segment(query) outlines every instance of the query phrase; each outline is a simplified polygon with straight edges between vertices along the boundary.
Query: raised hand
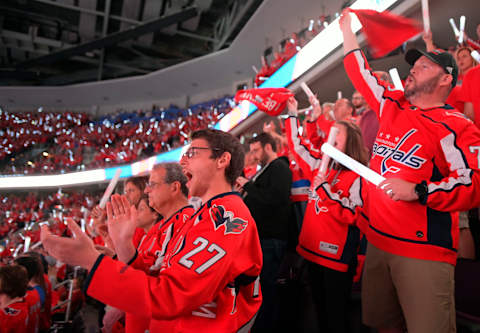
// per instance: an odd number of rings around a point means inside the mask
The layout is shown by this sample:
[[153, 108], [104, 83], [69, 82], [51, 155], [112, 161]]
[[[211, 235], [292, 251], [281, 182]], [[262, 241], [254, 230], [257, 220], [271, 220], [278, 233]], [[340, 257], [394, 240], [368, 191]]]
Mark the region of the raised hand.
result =
[[287, 101], [287, 105], [288, 113], [291, 115], [297, 116], [298, 112], [298, 103], [296, 99], [292, 96]]
[[326, 176], [323, 174], [319, 172], [314, 178], [313, 183], [313, 189], [316, 189], [317, 187], [325, 182], [326, 182]]
[[105, 209], [103, 209], [98, 205], [92, 209], [92, 217], [95, 221], [96, 220], [104, 221], [106, 217], [106, 213]]
[[319, 118], [322, 113], [322, 108], [319, 101], [316, 96], [310, 96], [309, 99], [309, 101], [311, 105], [313, 108], [313, 112], [310, 113], [309, 118], [310, 121], [315, 121]]
[[339, 20], [340, 30], [342, 31], [343, 39], [343, 44], [344, 56], [353, 50], [360, 48], [355, 34], [352, 29], [351, 24], [351, 13], [350, 8], [345, 8], [342, 12]]
[[268, 133], [275, 132], [276, 128], [276, 127], [273, 121], [269, 121], [271, 122], [265, 122], [263, 125], [263, 132]]
[[340, 29], [343, 31], [351, 31], [351, 21], [350, 10], [349, 8], [345, 8], [342, 12], [339, 21]]
[[127, 242], [132, 242], [136, 227], [137, 211], [135, 206], [131, 206], [126, 197], [127, 196], [115, 194], [111, 196], [111, 201], [106, 204], [108, 233], [113, 242], [114, 246], [118, 251], [118, 247]]
[[95, 249], [93, 241], [85, 234], [73, 219], [67, 219], [67, 225], [69, 229], [73, 234], [73, 238], [61, 237], [52, 234], [46, 225], [41, 225], [41, 241], [46, 251], [52, 256], [61, 261], [74, 266], [80, 266], [89, 270], [92, 268], [100, 253]]

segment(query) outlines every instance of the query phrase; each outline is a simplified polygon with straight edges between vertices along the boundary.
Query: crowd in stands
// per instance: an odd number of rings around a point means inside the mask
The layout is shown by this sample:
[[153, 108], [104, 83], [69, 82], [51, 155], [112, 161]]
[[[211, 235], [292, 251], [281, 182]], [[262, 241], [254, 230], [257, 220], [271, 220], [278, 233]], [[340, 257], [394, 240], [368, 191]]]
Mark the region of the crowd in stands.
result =
[[62, 235], [66, 231], [65, 219], [71, 218], [80, 223], [82, 221], [88, 221], [91, 209], [96, 205], [99, 199], [99, 193], [94, 192], [78, 191], [79, 190], [64, 192], [60, 190], [48, 193], [24, 193], [3, 195], [0, 204], [0, 257], [4, 260], [9, 260], [15, 252], [20, 253], [24, 251], [19, 246], [24, 244], [26, 237], [30, 237], [30, 244], [33, 245], [40, 240], [39, 231], [40, 223], [45, 222], [52, 226], [56, 230], [58, 235]]
[[[352, 283], [360, 281], [365, 257], [365, 215], [355, 213], [364, 195], [360, 177], [353, 172], [331, 163], [328, 175], [318, 175], [317, 171], [322, 158], [318, 149], [326, 140], [332, 126], [337, 126], [340, 130], [335, 146], [366, 166], [376, 153], [375, 140], [380, 125], [373, 107], [366, 102], [373, 97], [363, 96], [360, 91], [355, 91], [351, 99], [342, 98], [332, 103], [310, 96], [311, 111], [299, 116], [297, 101], [292, 97], [288, 104], [289, 118], [284, 122], [276, 120], [265, 123], [262, 133], [249, 142], [250, 153], [246, 155], [244, 174], [235, 180], [235, 189], [241, 192], [257, 224], [270, 223], [269, 228], [259, 227], [258, 234], [264, 256], [263, 266], [275, 267], [272, 281], [264, 282], [264, 270], [261, 276], [262, 285], [272, 284], [275, 291], [284, 279], [292, 279], [293, 266], [288, 267], [285, 276], [277, 275], [289, 250], [298, 252], [308, 262], [306, 269], [310, 275], [311, 301], [316, 307], [317, 328], [348, 333], [350, 324], [346, 309], [350, 300]], [[161, 152], [183, 145], [192, 131], [212, 125], [231, 108], [227, 98], [205, 107], [182, 110], [180, 114], [155, 109], [147, 114], [125, 113], [92, 121], [71, 117], [70, 123], [59, 116], [60, 135], [47, 130], [57, 150], [51, 154], [55, 156], [66, 149], [71, 168], [81, 165], [83, 160], [75, 159], [87, 147], [93, 147], [97, 151], [88, 167], [100, 167], [131, 162], [149, 154]], [[0, 204], [0, 238], [8, 235], [8, 242], [3, 238], [1, 257], [10, 259], [17, 248], [28, 235], [34, 244], [39, 239], [38, 222], [49, 221], [50, 230], [59, 235], [69, 234], [63, 220], [70, 217], [78, 223], [88, 226], [100, 194], [83, 191], [4, 196]], [[470, 80], [470, 71], [478, 71], [479, 65], [471, 56], [467, 45], [459, 45], [452, 50], [459, 66], [459, 79], [452, 93], [456, 94], [452, 103], [478, 124], [479, 118], [477, 99], [470, 99], [471, 82], [478, 82], [478, 75]], [[478, 211], [476, 218], [471, 213], [460, 226], [459, 257], [477, 261], [480, 248]], [[252, 327], [255, 333], [271, 328], [280, 329], [286, 320], [280, 316], [287, 299], [278, 297], [274, 291], [263, 295], [264, 304], [276, 309], [260, 310], [261, 327]], [[152, 204], [154, 187], [169, 185], [166, 175], [162, 181], [144, 181], [135, 200], [127, 196], [128, 202], [140, 209], [140, 202]], [[198, 146], [196, 152], [191, 148], [182, 158], [182, 167], [203, 150], [210, 150], [213, 157], [216, 147]], [[384, 87], [394, 88], [387, 73], [374, 71], [371, 76]], [[273, 173], [274, 187], [265, 178], [274, 163], [287, 177]], [[33, 141], [25, 142], [14, 150], [13, 145], [4, 158], [32, 147]], [[317, 243], [320, 225], [331, 240], [342, 242], [340, 246], [329, 243], [323, 238]], [[240, 234], [249, 224], [241, 218], [237, 225], [231, 226], [233, 233]], [[95, 242], [107, 246], [112, 236], [106, 229]], [[194, 264], [190, 257], [197, 253], [188, 252], [182, 264], [189, 269]], [[394, 191], [386, 187], [383, 201], [394, 200]], [[428, 50], [434, 51], [432, 37], [427, 33], [424, 38]], [[229, 219], [221, 214], [214, 224], [216, 230]], [[297, 41], [292, 42], [284, 51], [293, 56]], [[225, 255], [215, 243], [207, 251]], [[198, 237], [196, 242], [206, 249], [208, 240]], [[262, 192], [257, 186], [270, 186], [271, 193]], [[237, 284], [228, 291], [235, 294], [243, 285]], [[43, 165], [37, 160], [33, 164], [45, 166], [58, 164], [55, 160]], [[96, 230], [86, 230], [90, 237], [98, 236]], [[278, 183], [284, 183], [284, 193], [278, 192]], [[298, 322], [288, 327], [293, 331], [299, 330]], [[291, 311], [298, 304], [296, 300], [287, 306]], [[292, 222], [297, 229], [293, 233], [287, 224]], [[424, 237], [422, 231], [416, 231], [416, 238]], [[287, 202], [278, 200], [286, 192]], [[144, 192], [150, 195], [148, 200], [140, 195]], [[183, 184], [193, 180], [191, 173]], [[468, 113], [470, 103], [473, 107], [474, 112]], [[398, 322], [402, 325], [412, 325], [411, 322]], [[16, 135], [10, 130], [8, 136], [12, 138]], [[8, 119], [13, 114], [2, 112]], [[142, 241], [134, 244], [142, 249]], [[319, 250], [324, 252], [324, 256], [316, 255]], [[103, 222], [103, 227], [107, 218], [104, 211]], [[44, 309], [47, 302], [43, 302], [40, 307]], [[274, 224], [281, 220], [285, 225]], [[295, 320], [300, 321], [305, 318], [301, 316]], [[421, 202], [420, 194], [415, 200]], [[308, 200], [313, 191], [313, 200]], [[3, 275], [0, 267], [0, 282]], [[20, 277], [23, 272], [14, 272]], [[404, 331], [406, 327], [395, 327]], [[263, 313], [272, 310], [268, 316]], [[257, 86], [262, 81], [259, 76]], [[301, 207], [295, 210], [296, 203]]]
[[46, 112], [41, 109], [35, 112], [13, 113], [4, 110], [0, 111], [0, 174], [44, 174], [77, 171], [126, 164], [182, 146], [192, 131], [212, 126], [232, 109], [230, 98], [226, 97], [193, 105], [185, 110], [174, 106], [165, 109], [155, 106], [149, 111], [120, 111], [115, 114], [93, 119], [86, 114], [69, 112], [61, 113]]
[[291, 33], [291, 36], [281, 41], [278, 47], [278, 51], [271, 52], [272, 48], [267, 49], [261, 59], [262, 66], [255, 75], [254, 84], [257, 88], [260, 86], [272, 75], [289, 60], [304, 46], [326, 27], [329, 23], [332, 17], [323, 15], [316, 20], [309, 20], [309, 26], [296, 33]]

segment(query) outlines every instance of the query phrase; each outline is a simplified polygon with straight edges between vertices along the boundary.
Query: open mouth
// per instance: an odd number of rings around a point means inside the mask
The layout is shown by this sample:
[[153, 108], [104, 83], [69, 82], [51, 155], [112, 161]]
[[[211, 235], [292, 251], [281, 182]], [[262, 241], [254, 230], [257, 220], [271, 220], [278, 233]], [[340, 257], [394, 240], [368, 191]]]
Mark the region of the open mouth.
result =
[[191, 174], [188, 170], [184, 169], [183, 172], [184, 174], [187, 178], [187, 183], [190, 182], [193, 176], [192, 173]]

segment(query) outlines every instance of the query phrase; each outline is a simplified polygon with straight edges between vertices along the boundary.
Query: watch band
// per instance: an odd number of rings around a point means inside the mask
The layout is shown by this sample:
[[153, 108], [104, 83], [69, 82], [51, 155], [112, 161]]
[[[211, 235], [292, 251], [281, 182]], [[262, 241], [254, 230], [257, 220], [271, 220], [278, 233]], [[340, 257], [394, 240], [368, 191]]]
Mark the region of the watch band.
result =
[[418, 199], [419, 201], [422, 205], [426, 205], [427, 200], [428, 196], [428, 187], [426, 181], [422, 181], [421, 183], [417, 184], [416, 185], [414, 189], [416, 194], [418, 195]]

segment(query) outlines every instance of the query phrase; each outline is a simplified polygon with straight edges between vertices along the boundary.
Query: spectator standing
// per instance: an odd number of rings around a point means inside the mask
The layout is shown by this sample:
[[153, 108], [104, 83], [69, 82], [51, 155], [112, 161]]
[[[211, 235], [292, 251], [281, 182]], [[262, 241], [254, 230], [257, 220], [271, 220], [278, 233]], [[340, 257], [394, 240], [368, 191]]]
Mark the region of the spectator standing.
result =
[[276, 282], [280, 265], [284, 256], [288, 238], [288, 231], [290, 207], [290, 193], [292, 182], [292, 174], [289, 168], [289, 161], [285, 156], [277, 157], [277, 148], [276, 143], [272, 136], [266, 133], [261, 133], [250, 140], [250, 150], [262, 168], [250, 181], [242, 176], [235, 181], [245, 193], [245, 202], [257, 224], [263, 256], [263, 267], [261, 275], [261, 282], [264, 301], [254, 327], [255, 331], [261, 332], [273, 330], [278, 319], [278, 306], [276, 288]]
[[467, 210], [480, 204], [479, 188], [480, 180], [478, 161], [479, 152], [470, 148], [480, 146], [480, 132], [467, 120], [444, 102], [456, 82], [458, 71], [455, 61], [449, 53], [440, 51], [424, 52], [410, 49], [406, 54], [406, 61], [413, 66], [405, 84], [405, 91], [393, 91], [375, 79], [352, 31], [350, 13], [345, 9], [339, 21], [344, 40], [344, 65], [350, 79], [379, 117], [380, 128], [374, 147], [371, 168], [386, 178], [378, 187], [369, 184], [369, 224], [367, 230], [368, 244], [362, 288], [362, 303], [363, 321], [369, 326], [375, 327], [381, 332], [402, 332], [404, 324], [409, 332], [455, 332], [455, 319], [454, 290], [454, 268], [458, 243], [458, 211]]
[[[308, 261], [308, 269], [320, 327], [329, 332], [349, 332], [348, 313], [353, 278], [357, 263], [357, 253], [360, 237], [360, 232], [357, 226], [357, 220], [361, 219], [366, 198], [361, 179], [357, 174], [335, 163], [329, 169], [325, 175], [317, 173], [323, 157], [311, 149], [311, 144], [304, 142], [298, 132], [297, 107], [297, 101], [292, 97], [287, 104], [290, 116], [286, 122], [287, 136], [291, 150], [297, 162], [315, 187], [309, 191], [308, 202], [297, 248], [297, 252]], [[360, 129], [352, 123], [347, 121], [338, 121], [334, 125], [339, 131], [334, 144], [336, 148], [345, 153], [364, 165], [368, 163], [367, 153], [362, 141]]]
[[362, 136], [365, 147], [368, 149], [368, 156], [370, 157], [372, 153], [373, 146], [376, 138], [379, 126], [378, 119], [374, 111], [370, 108], [361, 94], [357, 91], [355, 91], [352, 96], [352, 103], [355, 108], [355, 113], [358, 117], [357, 123], [362, 133]]

